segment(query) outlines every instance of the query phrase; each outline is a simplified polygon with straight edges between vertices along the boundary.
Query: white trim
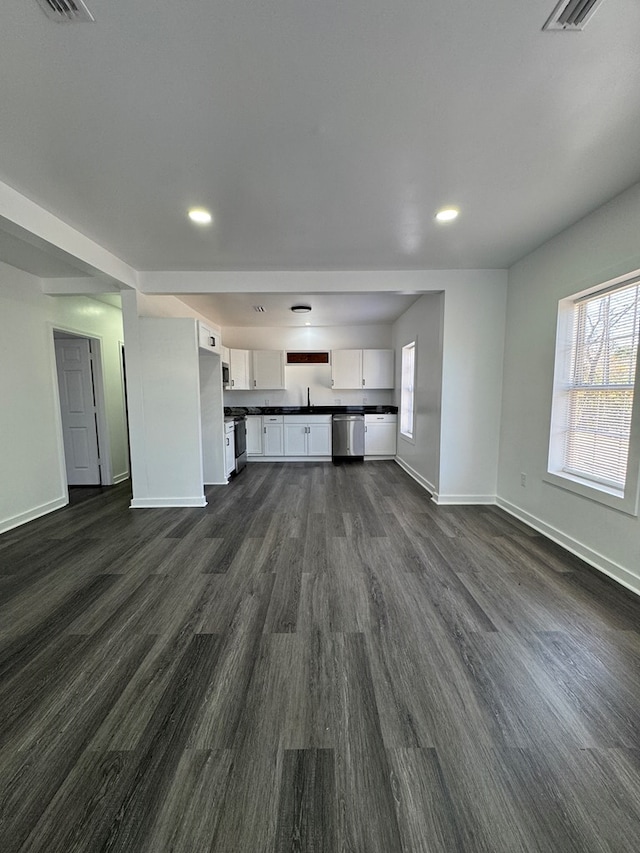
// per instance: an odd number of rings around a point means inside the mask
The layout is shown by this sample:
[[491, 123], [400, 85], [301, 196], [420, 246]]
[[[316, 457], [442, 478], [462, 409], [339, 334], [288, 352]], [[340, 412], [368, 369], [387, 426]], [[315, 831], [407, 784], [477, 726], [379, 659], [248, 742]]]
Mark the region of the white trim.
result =
[[264, 456], [252, 455], [247, 457], [247, 463], [260, 462], [332, 462], [332, 456]]
[[436, 504], [444, 506], [449, 505], [496, 505], [496, 495], [461, 495], [455, 494], [449, 495], [435, 494], [432, 499]]
[[437, 492], [434, 486], [400, 457], [396, 455], [395, 459], [396, 463], [420, 485], [431, 494], [433, 499]]
[[54, 511], [62, 508], [69, 503], [68, 495], [65, 495], [4, 520], [0, 522], [0, 533], [3, 533]]
[[212, 486], [222, 486], [227, 485], [229, 484], [229, 480], [225, 479], [226, 480], [207, 482], [204, 483], [205, 487]]
[[144, 508], [201, 507], [207, 506], [207, 500], [203, 497], [198, 496], [194, 497], [156, 498], [133, 498], [130, 504], [131, 509]]
[[396, 459], [395, 455], [365, 455], [364, 460], [365, 462], [370, 461], [372, 462], [377, 461], [392, 461]]
[[609, 507], [625, 514], [636, 517], [638, 513], [638, 492], [634, 494], [630, 487], [626, 489], [628, 493], [626, 497], [616, 493], [609, 487], [601, 485], [565, 473], [547, 471], [541, 479], [550, 485], [573, 493], [583, 498]]
[[125, 471], [113, 476], [112, 481], [112, 485], [116, 485], [130, 478], [130, 472], [127, 470]]
[[597, 570], [601, 572], [636, 594], [640, 596], [640, 577], [575, 539], [525, 511], [510, 502], [498, 497], [496, 502], [499, 507], [580, 558]]

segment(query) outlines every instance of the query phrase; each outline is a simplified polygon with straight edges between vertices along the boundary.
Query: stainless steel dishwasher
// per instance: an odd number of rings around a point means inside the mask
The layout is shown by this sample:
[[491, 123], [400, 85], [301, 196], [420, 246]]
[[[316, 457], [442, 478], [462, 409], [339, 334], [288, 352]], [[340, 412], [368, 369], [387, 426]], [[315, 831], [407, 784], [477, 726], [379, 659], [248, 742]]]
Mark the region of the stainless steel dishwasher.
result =
[[332, 419], [332, 456], [334, 461], [347, 457], [364, 458], [364, 439], [365, 433], [364, 414], [333, 414]]

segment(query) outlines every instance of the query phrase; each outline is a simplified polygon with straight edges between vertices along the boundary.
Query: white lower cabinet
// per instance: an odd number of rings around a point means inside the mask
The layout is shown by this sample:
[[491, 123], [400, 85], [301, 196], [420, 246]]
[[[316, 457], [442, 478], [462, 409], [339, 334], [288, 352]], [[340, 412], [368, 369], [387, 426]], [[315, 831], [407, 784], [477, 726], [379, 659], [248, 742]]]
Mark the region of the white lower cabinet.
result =
[[331, 456], [331, 415], [284, 415], [284, 456]]
[[263, 452], [265, 456], [282, 456], [284, 453], [283, 418], [282, 414], [273, 416], [263, 416], [262, 420], [263, 430]]
[[368, 413], [365, 417], [365, 456], [395, 456], [396, 452], [397, 415], [391, 414], [380, 415]]
[[225, 439], [224, 451], [225, 457], [225, 474], [228, 478], [235, 469], [235, 448], [234, 441], [235, 437], [234, 432], [234, 421], [225, 422], [225, 429], [224, 433]]
[[247, 456], [256, 456], [263, 455], [263, 418], [259, 415], [254, 416], [247, 416], [246, 420], [247, 428]]

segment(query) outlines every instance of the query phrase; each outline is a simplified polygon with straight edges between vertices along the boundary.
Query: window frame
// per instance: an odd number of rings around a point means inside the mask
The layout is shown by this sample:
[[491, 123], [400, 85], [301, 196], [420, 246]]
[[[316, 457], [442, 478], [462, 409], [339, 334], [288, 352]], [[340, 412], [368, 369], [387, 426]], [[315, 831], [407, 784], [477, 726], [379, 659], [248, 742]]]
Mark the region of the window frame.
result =
[[559, 300], [558, 306], [554, 374], [547, 472], [543, 478], [545, 482], [633, 516], [638, 516], [640, 472], [640, 346], [636, 355], [636, 365], [625, 485], [622, 489], [562, 470], [565, 463], [564, 449], [568, 407], [569, 403], [570, 368], [574, 345], [574, 325], [576, 321], [577, 306], [586, 299], [639, 282], [640, 276], [636, 272], [590, 288]]
[[[400, 437], [406, 441], [415, 444], [416, 406], [416, 386], [417, 364], [417, 337], [401, 347], [400, 370], [400, 407], [399, 430]], [[404, 381], [405, 369], [405, 353], [412, 350], [412, 374], [411, 397], [411, 431], [408, 432], [403, 429], [405, 422], [404, 411], [405, 385]]]

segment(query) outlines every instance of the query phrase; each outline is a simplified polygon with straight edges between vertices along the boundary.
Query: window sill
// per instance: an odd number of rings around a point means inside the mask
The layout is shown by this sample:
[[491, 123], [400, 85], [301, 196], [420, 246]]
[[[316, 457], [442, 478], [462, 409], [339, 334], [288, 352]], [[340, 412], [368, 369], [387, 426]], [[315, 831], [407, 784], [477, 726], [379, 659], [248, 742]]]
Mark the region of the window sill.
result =
[[416, 444], [415, 439], [416, 438], [412, 435], [410, 436], [407, 434], [400, 432], [399, 435], [400, 439], [410, 444], [414, 445]]
[[[638, 503], [637, 494], [627, 494], [626, 497], [622, 491], [602, 485], [562, 472], [547, 472], [543, 478], [544, 482], [575, 494], [592, 501], [609, 507], [632, 516], [638, 516]], [[628, 492], [633, 491], [628, 488]]]

